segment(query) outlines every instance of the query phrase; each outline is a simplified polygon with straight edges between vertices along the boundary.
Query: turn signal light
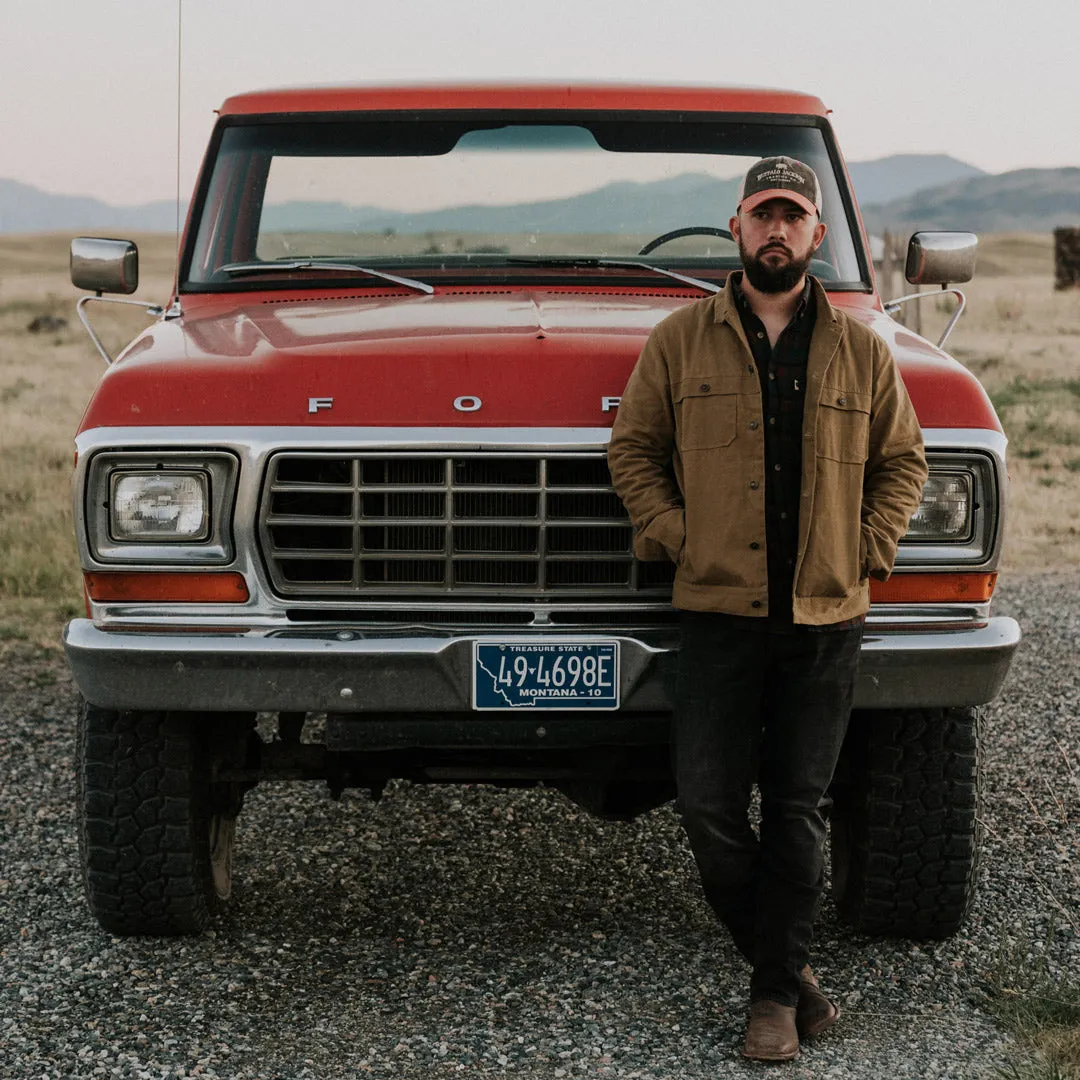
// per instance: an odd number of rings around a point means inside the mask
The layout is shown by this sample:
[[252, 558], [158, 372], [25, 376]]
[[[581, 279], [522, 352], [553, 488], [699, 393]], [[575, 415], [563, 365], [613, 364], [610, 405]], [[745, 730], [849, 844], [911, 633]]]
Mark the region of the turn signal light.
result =
[[983, 602], [990, 600], [996, 583], [996, 573], [899, 573], [891, 576], [887, 582], [870, 579], [870, 600], [875, 603], [929, 603], [958, 602], [962, 603]]
[[243, 574], [234, 572], [88, 572], [83, 575], [88, 598], [96, 602], [242, 603], [248, 600], [249, 594]]

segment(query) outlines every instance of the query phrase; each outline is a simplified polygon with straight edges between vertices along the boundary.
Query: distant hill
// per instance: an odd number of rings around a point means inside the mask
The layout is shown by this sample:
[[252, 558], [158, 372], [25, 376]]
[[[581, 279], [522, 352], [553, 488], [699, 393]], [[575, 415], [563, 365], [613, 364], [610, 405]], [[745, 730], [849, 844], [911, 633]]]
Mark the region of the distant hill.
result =
[[884, 203], [907, 196], [919, 191], [963, 179], [988, 175], [982, 170], [946, 155], [924, 155], [903, 154], [862, 162], [848, 162], [848, 169], [860, 205]]
[[0, 233], [21, 233], [70, 230], [74, 233], [81, 230], [174, 231], [176, 222], [176, 201], [156, 201], [137, 206], [117, 207], [89, 197], [52, 194], [16, 181], [0, 179]]
[[863, 206], [863, 215], [868, 229], [873, 233], [889, 228], [963, 229], [981, 233], [1021, 231], [1047, 232], [1057, 226], [1080, 225], [1080, 167], [1055, 169], [1023, 169], [996, 175], [984, 175], [941, 185], [878, 205]]
[[651, 183], [616, 182], [577, 196], [504, 206], [462, 206], [441, 210], [411, 213], [324, 203], [290, 203], [266, 208], [263, 221], [272, 229], [277, 222], [291, 222], [294, 229], [341, 228], [344, 221], [353, 229], [368, 231], [389, 229], [408, 234], [443, 231], [504, 233], [529, 231], [577, 234], [634, 231], [634, 223], [648, 221], [650, 229], [660, 232], [692, 224], [725, 224], [739, 184], [737, 180], [720, 180], [705, 174], [685, 174]]

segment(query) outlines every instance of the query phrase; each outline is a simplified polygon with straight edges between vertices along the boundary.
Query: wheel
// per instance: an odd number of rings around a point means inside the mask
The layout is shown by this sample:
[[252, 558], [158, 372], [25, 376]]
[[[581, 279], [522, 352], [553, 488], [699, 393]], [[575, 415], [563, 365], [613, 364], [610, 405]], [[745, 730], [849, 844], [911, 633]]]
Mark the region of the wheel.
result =
[[165, 712], [109, 711], [84, 702], [79, 718], [76, 751], [77, 826], [84, 887], [91, 911], [104, 929], [118, 935], [175, 935], [199, 932], [230, 893], [234, 825], [242, 795], [233, 784], [210, 784], [211, 748], [201, 714]]
[[639, 250], [638, 255], [645, 255], [649, 254], [658, 247], [670, 241], [683, 237], [693, 235], [710, 235], [719, 236], [733, 241], [732, 235], [729, 230], [711, 226], [689, 226], [667, 232], [653, 239], [647, 243]]
[[854, 714], [845, 752], [846, 782], [837, 785], [831, 817], [832, 894], [841, 915], [862, 932], [916, 938], [941, 939], [957, 931], [973, 903], [981, 835], [979, 812], [981, 767], [978, 711], [975, 707], [893, 711], [870, 711]]

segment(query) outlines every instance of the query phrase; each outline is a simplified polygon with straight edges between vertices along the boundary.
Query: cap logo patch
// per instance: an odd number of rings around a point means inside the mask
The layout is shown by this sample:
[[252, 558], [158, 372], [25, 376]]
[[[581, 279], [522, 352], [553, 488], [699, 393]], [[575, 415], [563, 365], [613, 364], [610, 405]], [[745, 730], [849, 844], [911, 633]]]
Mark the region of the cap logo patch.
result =
[[774, 182], [781, 186], [789, 186], [793, 183], [805, 185], [806, 179], [797, 172], [784, 165], [780, 165], [760, 172], [755, 175], [755, 181], [759, 183], [763, 181]]

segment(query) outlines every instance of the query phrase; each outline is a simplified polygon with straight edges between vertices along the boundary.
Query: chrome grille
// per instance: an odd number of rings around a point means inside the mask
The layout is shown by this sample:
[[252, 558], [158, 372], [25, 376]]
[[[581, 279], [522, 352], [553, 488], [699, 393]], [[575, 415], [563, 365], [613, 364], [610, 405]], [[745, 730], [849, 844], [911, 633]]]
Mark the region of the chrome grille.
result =
[[604, 454], [351, 454], [312, 453], [275, 454], [264, 477], [260, 516], [260, 542], [274, 588], [284, 596], [318, 598], [389, 595], [514, 597], [667, 598], [674, 571], [667, 563], [637, 563], [632, 554], [630, 521], [612, 488]]

